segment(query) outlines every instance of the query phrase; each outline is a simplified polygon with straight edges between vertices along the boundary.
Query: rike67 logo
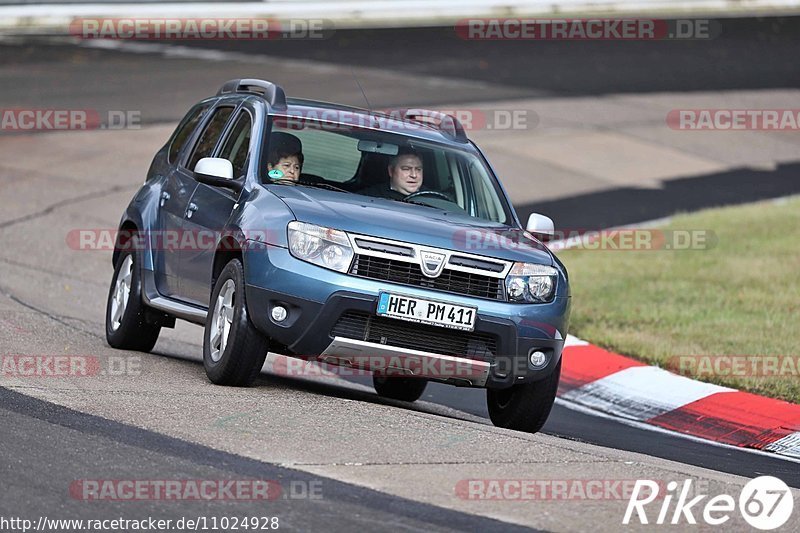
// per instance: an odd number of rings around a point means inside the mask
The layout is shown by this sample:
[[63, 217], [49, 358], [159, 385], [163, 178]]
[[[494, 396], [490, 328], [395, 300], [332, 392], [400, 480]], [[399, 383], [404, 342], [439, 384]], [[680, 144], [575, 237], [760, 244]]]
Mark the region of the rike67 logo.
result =
[[[666, 484], [666, 494], [660, 494], [660, 489], [663, 485], [650, 480], [637, 480], [627, 506], [622, 524], [630, 524], [634, 514], [641, 524], [697, 524], [700, 517], [707, 525], [718, 526], [728, 523], [737, 508], [737, 502], [732, 495], [722, 494], [709, 498], [705, 493], [692, 497], [692, 480], [687, 479], [680, 488], [678, 482], [672, 481]], [[793, 496], [788, 486], [780, 479], [770, 476], [760, 476], [748, 482], [742, 489], [738, 498], [738, 511], [750, 526], [759, 530], [773, 530], [786, 524], [792, 514], [794, 503]], [[649, 515], [645, 507], [659, 499], [660, 505], [653, 506]], [[658, 513], [655, 518], [652, 513], [658, 507]]]

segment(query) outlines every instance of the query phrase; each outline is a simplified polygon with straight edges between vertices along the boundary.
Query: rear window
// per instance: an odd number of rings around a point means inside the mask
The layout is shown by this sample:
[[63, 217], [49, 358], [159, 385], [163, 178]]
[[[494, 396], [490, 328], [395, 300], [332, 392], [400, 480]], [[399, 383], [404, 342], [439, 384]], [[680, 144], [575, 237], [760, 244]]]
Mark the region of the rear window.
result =
[[220, 152], [218, 157], [227, 159], [232, 162], [234, 178], [239, 178], [245, 174], [245, 165], [249, 152], [251, 129], [251, 122], [250, 115], [243, 110], [239, 115], [224, 144]]
[[205, 157], [210, 157], [228, 120], [233, 112], [234, 107], [218, 107], [214, 113], [197, 142], [192, 156], [187, 166], [188, 169], [193, 170], [199, 160]]
[[176, 130], [169, 148], [168, 155], [168, 161], [171, 165], [175, 163], [179, 154], [210, 106], [209, 104], [196, 106], [196, 107], [189, 111]]
[[272, 131], [284, 131], [298, 137], [302, 143], [305, 160], [302, 169], [303, 173], [322, 176], [328, 181], [337, 182], [344, 182], [352, 178], [356, 173], [361, 157], [361, 153], [358, 149], [358, 139], [349, 136], [333, 134], [327, 131], [322, 131], [310, 128], [301, 130], [279, 128], [275, 127]]

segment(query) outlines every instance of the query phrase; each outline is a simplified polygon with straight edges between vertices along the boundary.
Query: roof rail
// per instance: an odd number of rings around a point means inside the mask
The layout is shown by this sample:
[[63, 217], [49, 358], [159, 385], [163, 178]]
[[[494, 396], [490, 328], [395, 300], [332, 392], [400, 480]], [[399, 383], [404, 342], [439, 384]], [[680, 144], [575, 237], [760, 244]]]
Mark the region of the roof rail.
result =
[[451, 115], [437, 111], [422, 109], [407, 109], [403, 115], [403, 119], [412, 121], [431, 126], [439, 130], [456, 141], [464, 143], [468, 142], [468, 138], [462, 125], [458, 119]]
[[246, 92], [260, 94], [264, 97], [272, 108], [283, 109], [287, 107], [285, 92], [279, 85], [268, 81], [257, 79], [235, 79], [225, 82], [216, 95], [240, 92]]

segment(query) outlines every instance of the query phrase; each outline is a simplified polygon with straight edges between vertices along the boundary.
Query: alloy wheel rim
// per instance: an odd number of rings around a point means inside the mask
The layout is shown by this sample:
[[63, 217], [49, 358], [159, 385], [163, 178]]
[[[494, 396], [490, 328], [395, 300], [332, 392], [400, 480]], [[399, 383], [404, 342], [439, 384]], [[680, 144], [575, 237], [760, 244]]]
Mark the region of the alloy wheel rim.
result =
[[111, 302], [111, 327], [112, 331], [116, 331], [120, 326], [126, 310], [130, 296], [133, 268], [133, 259], [131, 255], [125, 257], [117, 276]]
[[216, 300], [210, 326], [210, 336], [211, 358], [213, 362], [218, 362], [224, 353], [228, 340], [232, 324], [234, 312], [233, 304], [235, 293], [235, 282], [229, 278], [224, 284]]

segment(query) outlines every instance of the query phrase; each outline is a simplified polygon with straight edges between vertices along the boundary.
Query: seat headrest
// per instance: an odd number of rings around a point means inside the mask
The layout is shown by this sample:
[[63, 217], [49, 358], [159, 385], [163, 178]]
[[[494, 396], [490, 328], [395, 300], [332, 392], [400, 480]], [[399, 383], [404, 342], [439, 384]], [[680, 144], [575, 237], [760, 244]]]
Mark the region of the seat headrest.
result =
[[274, 132], [270, 135], [269, 148], [270, 153], [279, 152], [292, 154], [302, 152], [302, 144], [299, 138], [291, 134], [283, 132]]

